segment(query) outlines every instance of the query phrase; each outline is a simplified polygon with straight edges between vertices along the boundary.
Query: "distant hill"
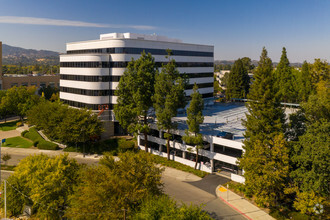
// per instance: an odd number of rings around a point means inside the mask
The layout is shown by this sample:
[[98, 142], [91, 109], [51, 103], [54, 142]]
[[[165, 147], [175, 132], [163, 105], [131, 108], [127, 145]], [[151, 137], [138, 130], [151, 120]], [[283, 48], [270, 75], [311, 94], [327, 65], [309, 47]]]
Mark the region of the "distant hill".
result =
[[26, 49], [18, 47], [11, 46], [4, 44], [2, 46], [2, 53], [3, 65], [25, 65], [42, 64], [59, 65], [59, 53], [57, 52], [44, 50], [40, 50]]

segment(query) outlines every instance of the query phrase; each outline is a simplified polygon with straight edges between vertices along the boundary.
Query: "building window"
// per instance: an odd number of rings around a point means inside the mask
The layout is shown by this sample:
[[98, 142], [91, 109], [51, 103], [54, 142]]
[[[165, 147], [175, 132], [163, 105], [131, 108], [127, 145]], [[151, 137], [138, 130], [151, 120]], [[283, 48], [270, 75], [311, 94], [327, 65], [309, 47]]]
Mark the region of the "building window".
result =
[[11, 87], [15, 87], [14, 86], [18, 87], [18, 83], [11, 83]]
[[27, 87], [28, 86], [28, 82], [23, 82], [22, 81], [21, 86], [26, 86]]
[[45, 88], [46, 86], [46, 82], [40, 82], [40, 87], [41, 87]]

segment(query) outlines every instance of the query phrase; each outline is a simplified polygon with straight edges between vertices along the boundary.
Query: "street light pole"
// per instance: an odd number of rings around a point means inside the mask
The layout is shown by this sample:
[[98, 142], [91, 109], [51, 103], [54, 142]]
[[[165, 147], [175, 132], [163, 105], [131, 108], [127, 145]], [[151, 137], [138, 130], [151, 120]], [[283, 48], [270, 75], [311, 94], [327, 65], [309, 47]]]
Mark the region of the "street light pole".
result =
[[6, 180], [4, 180], [4, 201], [5, 215], [5, 219], [8, 219], [6, 218], [7, 212], [7, 210], [6, 201], [7, 203], [6, 198]]

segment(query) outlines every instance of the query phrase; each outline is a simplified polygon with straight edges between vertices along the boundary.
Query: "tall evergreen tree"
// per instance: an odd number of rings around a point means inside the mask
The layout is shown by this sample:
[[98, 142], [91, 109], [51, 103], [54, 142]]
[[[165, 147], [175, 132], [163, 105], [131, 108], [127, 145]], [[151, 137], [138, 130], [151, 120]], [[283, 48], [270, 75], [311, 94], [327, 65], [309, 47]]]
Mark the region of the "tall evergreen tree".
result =
[[145, 151], [148, 152], [147, 137], [149, 126], [147, 119], [148, 115], [148, 111], [153, 105], [151, 98], [154, 93], [155, 76], [157, 72], [156, 65], [154, 59], [150, 53], [147, 54], [143, 52], [140, 58], [136, 60], [133, 59], [129, 62], [124, 74], [121, 78], [115, 94], [118, 96], [117, 101], [117, 105], [115, 105], [114, 112], [117, 119], [123, 128], [128, 129], [129, 132], [141, 132], [144, 134], [145, 142]]
[[176, 64], [174, 59], [170, 59], [168, 63], [162, 66], [162, 69], [160, 73], [156, 75], [155, 89], [155, 93], [152, 99], [154, 103], [154, 107], [156, 112], [157, 124], [158, 128], [166, 131], [164, 136], [167, 140], [167, 150], [168, 160], [170, 160], [170, 149], [169, 142], [171, 137], [170, 130], [176, 128], [177, 124], [171, 120], [176, 116], [179, 108], [184, 108], [186, 104], [186, 101], [184, 89], [186, 84], [186, 80], [180, 76], [180, 74], [176, 68]]
[[275, 84], [277, 91], [278, 89], [278, 94], [280, 97], [280, 101], [284, 102], [288, 102], [292, 103], [296, 102], [296, 98], [295, 91], [293, 84], [293, 80], [294, 78], [292, 72], [292, 68], [290, 67], [290, 63], [287, 57], [286, 47], [283, 47], [282, 54], [280, 61], [276, 68], [275, 73], [276, 80]]
[[229, 74], [228, 85], [227, 84], [226, 97], [228, 101], [232, 98], [246, 98], [249, 88], [249, 80], [248, 71], [244, 65], [244, 64], [241, 59], [237, 59], [239, 60], [236, 60]]
[[313, 88], [312, 83], [312, 79], [309, 65], [305, 60], [302, 66], [301, 71], [298, 78], [298, 89], [299, 89], [298, 93], [299, 101], [301, 102], [305, 102], [307, 101], [310, 94], [312, 94]]
[[283, 136], [284, 128], [284, 112], [281, 106], [275, 91], [272, 63], [271, 59], [267, 55], [267, 50], [263, 48], [259, 63], [254, 75], [255, 80], [251, 87], [248, 97], [249, 101], [246, 105], [249, 113], [246, 115], [247, 119], [242, 123], [246, 128], [244, 144], [244, 152], [242, 157], [239, 161], [240, 166], [244, 169], [245, 184], [247, 194], [256, 196], [256, 200], [259, 204], [267, 206], [275, 206], [279, 200], [283, 198], [283, 191], [285, 179], [288, 175], [289, 167], [288, 148]]
[[204, 107], [204, 103], [202, 97], [202, 96], [198, 91], [198, 87], [196, 83], [195, 83], [193, 88], [193, 92], [191, 95], [191, 99], [189, 107], [187, 109], [187, 118], [188, 130], [186, 130], [186, 136], [183, 137], [183, 140], [188, 144], [194, 145], [196, 150], [196, 155], [195, 170], [197, 167], [199, 150], [200, 148], [201, 150], [203, 141], [202, 136], [200, 132], [200, 124], [202, 124], [204, 120], [204, 115], [203, 117], [202, 111]]

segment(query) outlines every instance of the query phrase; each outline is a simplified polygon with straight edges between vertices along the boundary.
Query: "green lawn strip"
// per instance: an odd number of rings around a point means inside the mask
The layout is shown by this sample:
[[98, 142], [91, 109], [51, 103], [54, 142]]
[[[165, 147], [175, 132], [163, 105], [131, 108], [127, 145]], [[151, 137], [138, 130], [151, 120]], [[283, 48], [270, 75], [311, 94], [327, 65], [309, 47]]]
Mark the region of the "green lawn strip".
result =
[[19, 120], [15, 121], [14, 121], [3, 123], [0, 124], [0, 130], [5, 131], [15, 130], [16, 128], [16, 124]]
[[1, 146], [8, 147], [24, 148], [28, 148], [32, 146], [33, 144], [33, 142], [25, 139], [19, 136], [17, 137], [7, 138], [5, 143]]
[[31, 128], [28, 131], [24, 131], [22, 134], [24, 137], [33, 141], [33, 145], [34, 145], [40, 149], [51, 150], [55, 150], [59, 149], [58, 145], [48, 141], [44, 140], [37, 131], [35, 127]]
[[183, 171], [191, 173], [202, 178], [209, 174], [208, 173], [204, 171], [199, 170], [195, 170], [195, 169], [191, 167], [180, 163], [172, 160], [166, 160], [168, 159], [163, 157], [156, 155], [151, 154], [154, 156], [155, 160], [155, 162], [164, 166], [170, 167]]

